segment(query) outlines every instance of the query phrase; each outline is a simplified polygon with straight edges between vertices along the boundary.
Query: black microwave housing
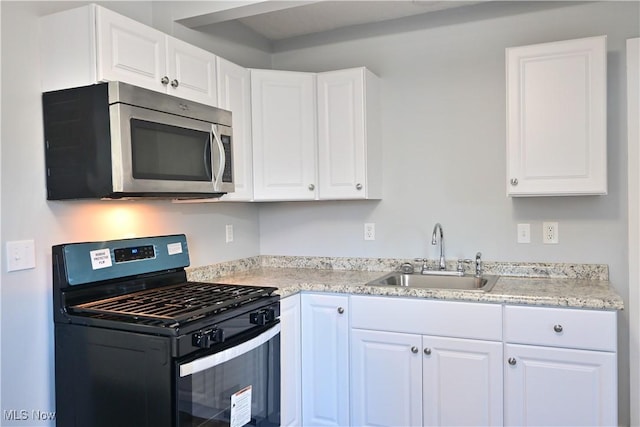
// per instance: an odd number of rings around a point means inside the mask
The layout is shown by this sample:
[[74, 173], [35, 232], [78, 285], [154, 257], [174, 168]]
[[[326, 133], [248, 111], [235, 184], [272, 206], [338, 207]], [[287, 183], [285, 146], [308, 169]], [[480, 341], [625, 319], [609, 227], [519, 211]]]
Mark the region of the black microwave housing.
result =
[[112, 192], [112, 176], [108, 87], [107, 83], [43, 93], [43, 108], [47, 194], [47, 200], [99, 198], [112, 198], [118, 196]]

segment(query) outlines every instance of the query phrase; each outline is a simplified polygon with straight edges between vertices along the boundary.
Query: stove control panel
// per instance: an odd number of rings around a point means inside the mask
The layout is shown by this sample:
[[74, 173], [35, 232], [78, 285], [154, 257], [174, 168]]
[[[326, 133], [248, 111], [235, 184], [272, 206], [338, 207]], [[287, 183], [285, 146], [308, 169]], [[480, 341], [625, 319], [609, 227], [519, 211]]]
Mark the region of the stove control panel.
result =
[[56, 270], [60, 273], [55, 278], [61, 287], [84, 285], [91, 285], [97, 282], [147, 274], [151, 273], [184, 268], [190, 264], [186, 238], [184, 234], [136, 238], [97, 242], [72, 243], [53, 246], [53, 261], [57, 266]]
[[153, 245], [145, 245], [143, 246], [139, 246], [122, 248], [114, 249], [114, 257], [116, 263], [133, 261], [147, 259], [155, 258], [155, 250]]

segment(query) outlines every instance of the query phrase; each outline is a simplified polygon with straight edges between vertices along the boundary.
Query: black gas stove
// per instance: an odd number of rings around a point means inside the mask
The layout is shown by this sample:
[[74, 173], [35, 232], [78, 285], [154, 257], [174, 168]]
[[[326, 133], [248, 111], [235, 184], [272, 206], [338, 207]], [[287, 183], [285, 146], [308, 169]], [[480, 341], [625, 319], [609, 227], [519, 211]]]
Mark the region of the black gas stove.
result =
[[[277, 425], [279, 421], [279, 298], [274, 292], [276, 288], [193, 282], [187, 281], [185, 267], [189, 265], [188, 249], [185, 235], [155, 237], [57, 245], [52, 248], [53, 268], [53, 295], [56, 350], [56, 405], [58, 426], [137, 426]], [[234, 423], [231, 400], [235, 394], [248, 388], [253, 396], [250, 403], [252, 416], [243, 424]], [[210, 365], [230, 351], [236, 356], [224, 369]], [[212, 388], [216, 377], [234, 376], [233, 385], [225, 383], [223, 388]], [[233, 364], [240, 364], [245, 374], [229, 373]], [[260, 349], [238, 350], [247, 348], [249, 342]]]

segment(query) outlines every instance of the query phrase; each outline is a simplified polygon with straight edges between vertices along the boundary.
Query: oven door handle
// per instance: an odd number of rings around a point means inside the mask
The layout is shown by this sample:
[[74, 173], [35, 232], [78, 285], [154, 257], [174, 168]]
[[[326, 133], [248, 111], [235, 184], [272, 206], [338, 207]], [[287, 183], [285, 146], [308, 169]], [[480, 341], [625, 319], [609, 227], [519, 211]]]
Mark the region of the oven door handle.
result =
[[280, 322], [271, 328], [259, 335], [249, 340], [220, 352], [194, 360], [188, 363], [183, 364], [179, 366], [180, 378], [184, 377], [204, 371], [255, 349], [267, 342], [280, 333], [281, 327]]

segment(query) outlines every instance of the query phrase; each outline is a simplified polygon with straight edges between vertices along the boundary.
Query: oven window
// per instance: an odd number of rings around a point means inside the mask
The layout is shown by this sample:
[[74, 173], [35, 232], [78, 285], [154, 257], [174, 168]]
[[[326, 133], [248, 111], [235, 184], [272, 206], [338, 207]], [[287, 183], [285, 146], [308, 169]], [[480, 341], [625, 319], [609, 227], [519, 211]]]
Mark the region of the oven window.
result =
[[132, 170], [133, 178], [140, 179], [191, 181], [211, 181], [210, 161], [211, 157], [210, 135], [208, 132], [145, 121], [137, 119], [131, 119]]
[[[232, 353], [216, 361], [214, 366], [204, 368], [198, 367], [196, 372], [184, 376], [180, 376], [185, 364], [178, 366], [178, 427], [211, 427], [226, 426], [237, 427], [245, 425], [270, 427], [280, 426], [280, 336], [278, 332], [264, 342], [249, 350], [239, 355], [233, 355], [246, 341], [237, 343], [218, 354]], [[212, 356], [210, 352], [200, 360], [191, 361], [197, 364], [203, 361], [208, 365], [206, 358]]]

